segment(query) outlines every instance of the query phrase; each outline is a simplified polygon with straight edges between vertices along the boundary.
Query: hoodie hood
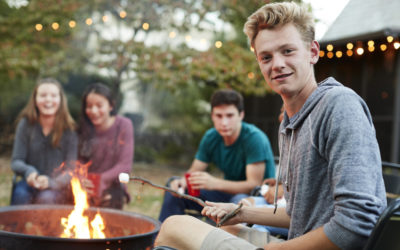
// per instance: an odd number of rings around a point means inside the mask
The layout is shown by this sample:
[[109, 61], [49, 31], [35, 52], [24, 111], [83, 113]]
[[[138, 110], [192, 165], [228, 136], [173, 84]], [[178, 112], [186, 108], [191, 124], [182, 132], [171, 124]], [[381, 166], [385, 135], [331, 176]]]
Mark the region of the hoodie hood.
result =
[[309, 114], [319, 102], [322, 97], [331, 89], [336, 86], [344, 86], [333, 78], [334, 77], [329, 77], [324, 80], [318, 84], [318, 86], [314, 92], [309, 96], [301, 109], [292, 118], [290, 122], [285, 112], [283, 124], [283, 130], [280, 132], [285, 133], [284, 129], [295, 129], [301, 126], [304, 121], [308, 116]]

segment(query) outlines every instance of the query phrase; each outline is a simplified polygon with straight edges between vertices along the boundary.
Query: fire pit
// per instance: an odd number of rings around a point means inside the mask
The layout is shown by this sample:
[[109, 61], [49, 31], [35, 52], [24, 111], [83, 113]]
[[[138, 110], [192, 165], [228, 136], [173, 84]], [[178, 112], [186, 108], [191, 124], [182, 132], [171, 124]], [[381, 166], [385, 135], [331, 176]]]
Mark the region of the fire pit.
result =
[[158, 232], [160, 227], [160, 222], [146, 216], [135, 213], [105, 208], [89, 208], [87, 214], [89, 218], [95, 217], [96, 213], [100, 213], [105, 223], [105, 228], [104, 232], [107, 238], [101, 239], [81, 239], [59, 238], [63, 231], [63, 227], [60, 223], [60, 218], [66, 217], [75, 207], [64, 205], [25, 205], [23, 206], [9, 206], [0, 208], [0, 249], [54, 249], [58, 250], [67, 249], [71, 249], [75, 250], [82, 249], [86, 250], [95, 249], [151, 249], [153, 244], [154, 239]]

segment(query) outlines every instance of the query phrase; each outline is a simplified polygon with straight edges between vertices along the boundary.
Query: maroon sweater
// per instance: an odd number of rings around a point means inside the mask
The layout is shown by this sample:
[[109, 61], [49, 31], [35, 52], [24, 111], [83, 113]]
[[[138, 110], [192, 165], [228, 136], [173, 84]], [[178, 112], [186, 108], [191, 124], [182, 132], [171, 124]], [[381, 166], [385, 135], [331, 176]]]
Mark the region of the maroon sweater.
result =
[[99, 193], [102, 194], [104, 190], [110, 187], [112, 183], [118, 181], [118, 177], [120, 173], [130, 173], [133, 161], [134, 145], [133, 125], [129, 119], [117, 115], [114, 123], [108, 130], [104, 131], [96, 132], [96, 137], [95, 135], [92, 151], [92, 156], [90, 160], [92, 163], [89, 168], [88, 172], [100, 174], [100, 182]]

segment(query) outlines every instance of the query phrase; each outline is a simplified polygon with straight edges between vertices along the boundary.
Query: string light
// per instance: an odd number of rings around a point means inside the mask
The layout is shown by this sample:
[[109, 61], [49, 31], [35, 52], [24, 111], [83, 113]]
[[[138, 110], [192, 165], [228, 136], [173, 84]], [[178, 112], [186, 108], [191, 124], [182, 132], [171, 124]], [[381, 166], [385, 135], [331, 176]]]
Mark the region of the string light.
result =
[[76, 27], [76, 22], [74, 20], [70, 20], [72, 21], [69, 21], [69, 27], [72, 28]]
[[374, 41], [373, 40], [369, 40], [367, 44], [368, 44], [369, 47], [373, 47], [374, 45]]
[[352, 50], [354, 46], [353, 43], [347, 43], [346, 47], [348, 50]]
[[[383, 52], [387, 51], [390, 47], [389, 48], [388, 44], [393, 42], [393, 48], [397, 51], [400, 47], [400, 43], [396, 35], [396, 38], [391, 35], [386, 36], [387, 44], [385, 43], [377, 42], [381, 44], [375, 46], [375, 40], [368, 40], [366, 49], [371, 53], [375, 51], [375, 49], [379, 49]], [[362, 41], [358, 41], [355, 43], [349, 42], [345, 45], [347, 49], [345, 53], [349, 58], [355, 53], [359, 55], [363, 55], [365, 51], [363, 47]], [[321, 58], [326, 57], [330, 59], [335, 56], [339, 58], [343, 57], [344, 53], [340, 50], [334, 51], [334, 44], [326, 44], [326, 51], [322, 50], [319, 51], [319, 57]], [[77, 22], [74, 20], [69, 20], [68, 25], [71, 29], [77, 27]], [[51, 24], [51, 28], [56, 31], [60, 28], [60, 24], [58, 22], [54, 22]], [[45, 28], [42, 24], [39, 23], [35, 25], [35, 30], [39, 32]], [[122, 19], [127, 17], [127, 12], [123, 10], [119, 12], [119, 15]], [[93, 24], [93, 18], [86, 18], [85, 23], [89, 26]], [[221, 48], [224, 42], [220, 41], [216, 41], [214, 45], [217, 48]], [[141, 25], [144, 30], [148, 30], [150, 27], [149, 23], [146, 22]], [[178, 35], [174, 30], [169, 33], [169, 38], [174, 38]], [[109, 16], [103, 15], [101, 20], [105, 23], [109, 21]], [[192, 36], [186, 34], [185, 39], [188, 42], [192, 40]], [[208, 43], [203, 37], [199, 42], [204, 45]], [[250, 51], [255, 52], [254, 48], [250, 46]], [[250, 79], [251, 71], [248, 75]]]
[[35, 28], [37, 31], [41, 31], [43, 29], [43, 25], [41, 24], [37, 24], [36, 23]]
[[364, 53], [364, 49], [362, 48], [357, 48], [356, 52], [357, 52], [358, 55], [362, 55]]
[[372, 52], [375, 50], [375, 47], [373, 46], [369, 46], [368, 49], [371, 53]]
[[369, 40], [365, 42], [367, 47], [363, 47], [363, 41], [351, 42], [346, 43], [345, 48], [346, 46], [347, 50], [343, 51], [335, 49], [336, 51], [335, 53], [333, 44], [326, 44], [326, 50], [319, 50], [319, 57], [321, 58], [326, 57], [330, 59], [334, 58], [336, 55], [336, 58], [340, 58], [347, 54], [348, 57], [352, 57], [355, 54], [362, 56], [365, 52], [365, 51], [369, 51], [371, 53], [376, 52], [374, 51], [379, 50], [383, 52], [387, 51], [390, 47], [388, 45], [393, 42], [393, 48], [396, 50], [400, 49], [400, 42], [394, 36], [388, 36], [384, 39], [388, 41], [383, 43], [379, 42], [379, 44], [373, 40]]
[[87, 18], [85, 21], [85, 23], [89, 26], [93, 24], [93, 20], [91, 18]]
[[58, 30], [59, 28], [59, 24], [57, 22], [53, 22], [51, 26], [53, 29], [54, 30]]
[[176, 37], [176, 33], [173, 31], [172, 30], [169, 34], [170, 39], [171, 38], [175, 38]]
[[124, 11], [120, 11], [119, 15], [123, 20], [127, 15], [128, 14]]
[[222, 46], [222, 42], [220, 41], [216, 41], [215, 44], [216, 49], [217, 48], [221, 48]]
[[369, 40], [367, 43], [368, 47], [368, 50], [369, 52], [373, 52], [375, 49], [374, 44], [375, 44], [373, 40]]

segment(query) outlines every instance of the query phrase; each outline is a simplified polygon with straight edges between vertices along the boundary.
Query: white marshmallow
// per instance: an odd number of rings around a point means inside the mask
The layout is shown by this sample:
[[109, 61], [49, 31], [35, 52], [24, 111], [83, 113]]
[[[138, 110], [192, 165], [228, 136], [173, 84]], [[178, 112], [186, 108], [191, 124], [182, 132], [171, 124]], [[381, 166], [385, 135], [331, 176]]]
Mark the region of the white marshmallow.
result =
[[265, 184], [263, 185], [262, 185], [260, 190], [260, 194], [263, 196], [268, 192], [269, 188], [269, 186]]
[[129, 175], [130, 174], [124, 173], [120, 173], [119, 176], [119, 180], [121, 183], [125, 183], [125, 184], [129, 183], [130, 178]]
[[285, 198], [281, 197], [283, 198], [278, 199], [277, 202], [277, 206], [280, 207], [286, 207], [286, 202]]

